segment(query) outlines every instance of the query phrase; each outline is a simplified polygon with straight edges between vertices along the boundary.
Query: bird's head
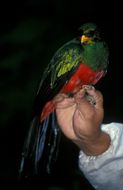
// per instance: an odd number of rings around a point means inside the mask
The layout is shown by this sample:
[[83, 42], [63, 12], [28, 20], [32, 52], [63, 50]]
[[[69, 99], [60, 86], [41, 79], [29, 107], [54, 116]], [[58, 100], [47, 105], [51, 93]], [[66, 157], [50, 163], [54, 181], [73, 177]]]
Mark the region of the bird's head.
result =
[[81, 44], [90, 44], [94, 42], [95, 40], [99, 40], [100, 39], [98, 30], [97, 29], [97, 25], [94, 23], [86, 23], [82, 25], [79, 29], [79, 30], [81, 33], [80, 41], [81, 39]]

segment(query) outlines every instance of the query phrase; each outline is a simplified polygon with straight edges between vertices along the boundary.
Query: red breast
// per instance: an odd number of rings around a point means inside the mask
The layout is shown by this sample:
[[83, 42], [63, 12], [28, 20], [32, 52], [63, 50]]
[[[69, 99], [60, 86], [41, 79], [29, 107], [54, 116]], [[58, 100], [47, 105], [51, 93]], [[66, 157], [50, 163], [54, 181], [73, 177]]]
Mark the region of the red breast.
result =
[[81, 88], [82, 85], [86, 85], [93, 84], [93, 85], [97, 83], [104, 74], [104, 71], [99, 71], [101, 70], [95, 71], [97, 72], [94, 71], [88, 66], [84, 64], [80, 64], [80, 65], [77, 70], [67, 83], [64, 85], [62, 90], [60, 90], [64, 93], [74, 92], [75, 90], [76, 89]]

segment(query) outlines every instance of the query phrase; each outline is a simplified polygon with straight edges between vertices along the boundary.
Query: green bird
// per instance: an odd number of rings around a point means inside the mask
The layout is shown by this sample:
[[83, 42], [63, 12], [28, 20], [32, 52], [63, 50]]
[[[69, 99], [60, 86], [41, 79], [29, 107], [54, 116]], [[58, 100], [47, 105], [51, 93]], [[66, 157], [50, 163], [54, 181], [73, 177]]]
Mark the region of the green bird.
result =
[[[22, 155], [21, 163], [19, 172], [20, 176], [27, 176], [30, 170], [33, 173], [38, 173], [40, 166], [40, 171], [46, 171], [49, 173], [51, 169], [53, 161], [57, 158], [59, 141], [60, 141], [60, 130], [58, 126], [56, 117], [55, 112], [55, 105], [53, 100], [55, 96], [59, 93], [64, 93], [70, 96], [77, 92], [83, 85], [95, 85], [101, 78], [105, 76], [107, 69], [109, 61], [109, 52], [107, 44], [101, 37], [97, 25], [94, 23], [84, 23], [79, 29], [81, 34], [75, 38], [70, 41], [66, 43], [60, 48], [56, 51], [48, 65], [44, 71], [41, 80], [36, 96], [34, 103], [33, 110], [32, 118], [28, 134], [23, 148]], [[28, 167], [28, 171], [26, 171]]]

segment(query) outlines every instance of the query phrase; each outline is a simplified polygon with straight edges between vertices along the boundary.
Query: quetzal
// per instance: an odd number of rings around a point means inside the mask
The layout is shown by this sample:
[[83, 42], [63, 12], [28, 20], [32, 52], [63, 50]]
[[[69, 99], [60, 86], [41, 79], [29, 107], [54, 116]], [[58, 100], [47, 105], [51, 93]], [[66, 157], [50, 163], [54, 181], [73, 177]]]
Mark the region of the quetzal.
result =
[[79, 29], [81, 35], [64, 44], [61, 48], [56, 51], [44, 72], [42, 76], [38, 91], [34, 102], [33, 111], [31, 122], [29, 130], [24, 146], [22, 153], [22, 157], [19, 174], [27, 176], [30, 171], [37, 172], [40, 165], [40, 170], [50, 172], [51, 167], [53, 161], [57, 158], [58, 148], [60, 137], [60, 130], [58, 126], [57, 121], [55, 114], [55, 105], [53, 102], [53, 98], [59, 93], [65, 93], [69, 95], [80, 89], [84, 85], [94, 85], [105, 75], [109, 61], [109, 52], [107, 44], [101, 37], [98, 29], [96, 24], [92, 23], [84, 23]]

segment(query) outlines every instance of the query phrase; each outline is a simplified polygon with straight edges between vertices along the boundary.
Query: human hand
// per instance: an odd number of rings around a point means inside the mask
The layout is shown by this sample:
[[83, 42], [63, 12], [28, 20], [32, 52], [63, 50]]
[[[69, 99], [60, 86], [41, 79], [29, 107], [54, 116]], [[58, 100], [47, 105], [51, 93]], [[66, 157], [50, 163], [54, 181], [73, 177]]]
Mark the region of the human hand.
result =
[[[75, 140], [79, 138], [87, 138], [85, 137], [91, 138], [96, 135], [99, 131], [99, 127], [102, 121], [103, 117], [103, 98], [101, 93], [93, 88], [93, 87], [85, 85], [78, 93], [77, 92], [73, 98], [69, 98], [68, 96], [64, 94], [60, 94], [56, 96], [55, 100], [56, 104], [56, 113], [58, 122], [61, 128], [61, 129], [66, 136], [72, 140]], [[96, 103], [94, 104], [89, 101], [90, 99], [87, 98], [86, 94], [87, 94], [94, 99]]]
[[74, 96], [76, 104], [76, 108], [73, 117], [73, 125], [74, 131], [77, 137], [84, 141], [92, 141], [96, 139], [97, 139], [101, 132], [100, 126], [103, 120], [104, 115], [103, 102], [103, 97], [101, 92], [97, 90], [96, 91], [94, 87], [87, 85], [86, 85]]
[[[90, 153], [95, 154], [99, 153], [105, 150], [105, 149], [109, 144], [109, 137], [103, 132], [101, 130], [100, 126], [102, 122], [104, 114], [103, 105], [103, 97], [101, 93], [93, 88], [93, 87], [86, 85], [77, 93], [75, 95], [73, 98], [69, 98], [67, 95], [61, 94], [58, 95], [55, 100], [56, 102], [56, 110], [57, 120], [62, 131], [65, 135], [75, 143], [82, 149], [84, 149], [86, 153]], [[103, 140], [107, 140], [107, 144], [100, 149], [101, 148], [100, 143], [102, 144]], [[94, 153], [92, 150], [92, 144], [96, 146], [96, 152], [93, 146]], [[88, 98], [88, 97], [92, 97], [93, 98]], [[85, 95], [88, 94], [88, 96]], [[103, 145], [105, 144], [104, 142]]]

